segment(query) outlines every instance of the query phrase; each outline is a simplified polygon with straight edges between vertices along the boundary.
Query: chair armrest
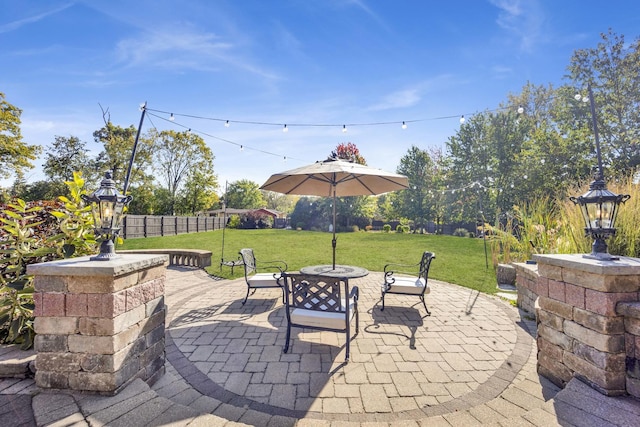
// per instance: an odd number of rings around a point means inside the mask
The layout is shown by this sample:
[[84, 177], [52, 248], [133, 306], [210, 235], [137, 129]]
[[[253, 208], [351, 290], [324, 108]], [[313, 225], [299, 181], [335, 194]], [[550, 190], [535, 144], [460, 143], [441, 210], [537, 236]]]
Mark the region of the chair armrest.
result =
[[276, 269], [280, 271], [280, 274], [288, 269], [288, 265], [283, 261], [261, 261], [258, 263], [256, 263], [256, 267], [262, 269], [268, 269], [272, 270]]
[[352, 287], [349, 296], [349, 298], [354, 298], [356, 302], [357, 301], [359, 297], [359, 289], [357, 286], [353, 286], [355, 287]]

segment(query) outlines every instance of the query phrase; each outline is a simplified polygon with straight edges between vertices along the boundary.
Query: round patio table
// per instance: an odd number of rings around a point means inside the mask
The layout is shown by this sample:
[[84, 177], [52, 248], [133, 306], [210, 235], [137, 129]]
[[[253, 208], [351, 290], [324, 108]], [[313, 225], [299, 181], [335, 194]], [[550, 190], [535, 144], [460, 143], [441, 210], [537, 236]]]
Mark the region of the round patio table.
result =
[[307, 266], [300, 269], [300, 273], [312, 275], [324, 275], [332, 277], [336, 277], [357, 278], [366, 276], [369, 273], [367, 269], [361, 267], [345, 265], [335, 265], [335, 270], [332, 265], [314, 265], [312, 266]]

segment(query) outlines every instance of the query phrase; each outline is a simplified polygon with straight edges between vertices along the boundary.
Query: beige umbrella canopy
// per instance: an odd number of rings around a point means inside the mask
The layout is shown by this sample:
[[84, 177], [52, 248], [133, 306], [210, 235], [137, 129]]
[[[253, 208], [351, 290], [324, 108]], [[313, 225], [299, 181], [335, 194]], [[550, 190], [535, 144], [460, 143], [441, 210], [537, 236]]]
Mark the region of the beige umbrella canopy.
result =
[[336, 229], [335, 225], [336, 217], [336, 197], [370, 195], [377, 195], [389, 192], [408, 188], [408, 178], [403, 175], [393, 173], [347, 161], [330, 158], [309, 165], [272, 175], [259, 189], [286, 194], [323, 196], [324, 197], [333, 197], [333, 268], [335, 268]]

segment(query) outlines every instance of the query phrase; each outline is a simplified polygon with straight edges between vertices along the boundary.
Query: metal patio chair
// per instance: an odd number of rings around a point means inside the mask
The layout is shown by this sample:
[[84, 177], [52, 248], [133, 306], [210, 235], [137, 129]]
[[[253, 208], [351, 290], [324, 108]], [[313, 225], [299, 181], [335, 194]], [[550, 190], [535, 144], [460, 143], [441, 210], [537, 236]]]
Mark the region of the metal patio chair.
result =
[[[266, 261], [258, 262], [254, 254], [253, 249], [249, 248], [242, 248], [239, 253], [244, 267], [245, 281], [247, 285], [247, 293], [242, 303], [244, 306], [250, 294], [255, 293], [256, 289], [269, 288], [282, 288], [278, 280], [288, 267], [284, 261]], [[284, 289], [283, 291], [283, 303], [284, 301]]]
[[344, 332], [346, 336], [345, 353], [345, 362], [349, 361], [351, 334], [351, 322], [355, 316], [355, 337], [359, 331], [359, 317], [357, 304], [359, 295], [359, 291], [357, 285], [350, 288], [347, 278], [339, 278], [320, 275], [291, 274], [284, 272], [281, 279], [285, 290], [285, 302], [287, 326], [286, 341], [283, 351], [288, 352], [291, 339], [291, 328], [295, 327], [338, 332]]
[[385, 309], [385, 294], [395, 294], [415, 296], [419, 297], [426, 310], [428, 316], [431, 314], [427, 307], [424, 296], [430, 292], [430, 288], [428, 284], [428, 275], [431, 262], [435, 258], [435, 254], [431, 252], [424, 252], [419, 263], [415, 264], [388, 264], [384, 266], [384, 280], [381, 291], [382, 306], [381, 310]]

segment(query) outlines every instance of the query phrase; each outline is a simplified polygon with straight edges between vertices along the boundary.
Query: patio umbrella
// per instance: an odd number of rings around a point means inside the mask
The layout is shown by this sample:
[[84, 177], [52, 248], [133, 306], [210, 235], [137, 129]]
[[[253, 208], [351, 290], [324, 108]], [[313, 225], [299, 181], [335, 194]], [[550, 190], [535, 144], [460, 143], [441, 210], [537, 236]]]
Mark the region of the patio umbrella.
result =
[[408, 178], [403, 175], [393, 173], [347, 161], [331, 158], [295, 169], [272, 175], [259, 189], [286, 194], [309, 195], [328, 197], [333, 197], [333, 237], [332, 241], [333, 253], [333, 269], [335, 269], [336, 231], [336, 198], [347, 196], [376, 195], [408, 188]]

